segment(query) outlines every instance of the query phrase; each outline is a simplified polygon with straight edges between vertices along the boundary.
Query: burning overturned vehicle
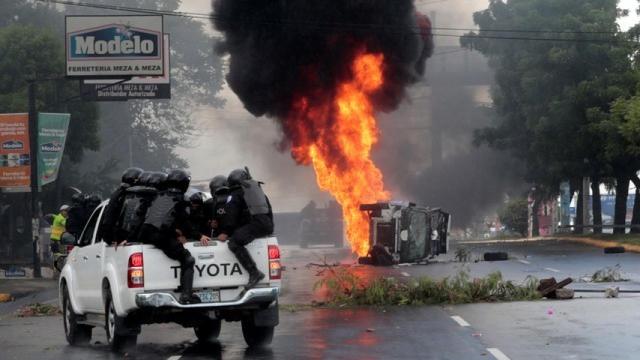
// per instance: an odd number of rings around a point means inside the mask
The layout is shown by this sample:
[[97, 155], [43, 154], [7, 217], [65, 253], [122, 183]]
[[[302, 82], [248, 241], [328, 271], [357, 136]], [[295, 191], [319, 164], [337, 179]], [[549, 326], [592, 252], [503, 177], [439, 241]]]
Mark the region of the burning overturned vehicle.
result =
[[359, 209], [368, 214], [370, 227], [369, 238], [370, 251], [367, 256], [359, 259], [360, 264], [385, 265], [391, 265], [399, 263], [410, 263], [424, 261], [447, 252], [449, 247], [448, 236], [451, 216], [442, 210], [418, 206], [412, 203], [392, 201], [372, 204], [362, 204]]

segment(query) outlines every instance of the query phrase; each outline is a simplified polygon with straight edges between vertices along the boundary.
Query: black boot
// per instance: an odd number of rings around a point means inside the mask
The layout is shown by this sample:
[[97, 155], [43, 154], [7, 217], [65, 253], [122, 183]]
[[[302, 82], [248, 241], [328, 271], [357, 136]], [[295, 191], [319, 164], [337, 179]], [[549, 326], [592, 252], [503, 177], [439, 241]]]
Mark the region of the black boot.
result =
[[180, 297], [180, 302], [184, 304], [196, 304], [202, 302], [197, 296], [193, 294], [193, 290], [194, 268], [195, 261], [189, 254], [189, 257], [183, 266], [181, 270], [180, 286], [182, 290], [182, 293]]
[[244, 246], [240, 246], [235, 249], [235, 254], [238, 260], [243, 267], [248, 271], [249, 275], [249, 282], [245, 287], [246, 291], [256, 286], [259, 282], [265, 278], [265, 274], [258, 270], [256, 265], [254, 261], [248, 251]]

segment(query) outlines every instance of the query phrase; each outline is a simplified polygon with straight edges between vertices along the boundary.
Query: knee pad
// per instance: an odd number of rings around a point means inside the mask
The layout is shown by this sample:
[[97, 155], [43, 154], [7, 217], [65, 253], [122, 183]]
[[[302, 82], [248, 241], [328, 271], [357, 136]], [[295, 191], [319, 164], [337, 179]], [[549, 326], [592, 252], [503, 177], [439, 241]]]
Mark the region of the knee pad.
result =
[[231, 240], [229, 240], [228, 243], [228, 247], [231, 252], [236, 253], [238, 250], [240, 246], [235, 241]]
[[189, 254], [187, 254], [184, 258], [183, 268], [190, 268], [194, 266], [195, 264], [195, 259]]

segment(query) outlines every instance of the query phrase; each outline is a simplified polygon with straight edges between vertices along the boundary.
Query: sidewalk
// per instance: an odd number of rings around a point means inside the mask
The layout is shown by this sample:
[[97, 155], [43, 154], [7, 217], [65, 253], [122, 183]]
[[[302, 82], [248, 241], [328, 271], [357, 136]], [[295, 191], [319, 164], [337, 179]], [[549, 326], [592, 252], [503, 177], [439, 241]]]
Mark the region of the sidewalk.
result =
[[554, 241], [558, 240], [563, 241], [569, 241], [602, 248], [615, 247], [624, 247], [627, 252], [631, 252], [640, 253], [640, 238], [637, 244], [627, 242], [630, 240], [604, 239], [600, 239], [587, 236], [576, 236], [559, 234], [554, 236], [528, 238], [512, 239], [493, 239], [481, 240], [459, 241], [455, 243], [463, 245], [468, 244], [490, 244], [513, 243], [521, 243], [547, 241]]
[[5, 294], [14, 299], [25, 297], [31, 294], [57, 288], [57, 280], [53, 279], [29, 279], [21, 278], [19, 279], [0, 279], [0, 295]]

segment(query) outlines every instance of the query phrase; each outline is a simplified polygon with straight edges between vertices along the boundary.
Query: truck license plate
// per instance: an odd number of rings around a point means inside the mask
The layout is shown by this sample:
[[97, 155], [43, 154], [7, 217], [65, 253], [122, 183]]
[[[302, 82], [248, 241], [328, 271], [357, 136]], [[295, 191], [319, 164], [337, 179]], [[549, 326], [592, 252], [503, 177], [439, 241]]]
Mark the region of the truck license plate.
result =
[[197, 291], [193, 293], [200, 298], [201, 302], [206, 303], [220, 302], [220, 291], [218, 290], [200, 290], [202, 291]]

